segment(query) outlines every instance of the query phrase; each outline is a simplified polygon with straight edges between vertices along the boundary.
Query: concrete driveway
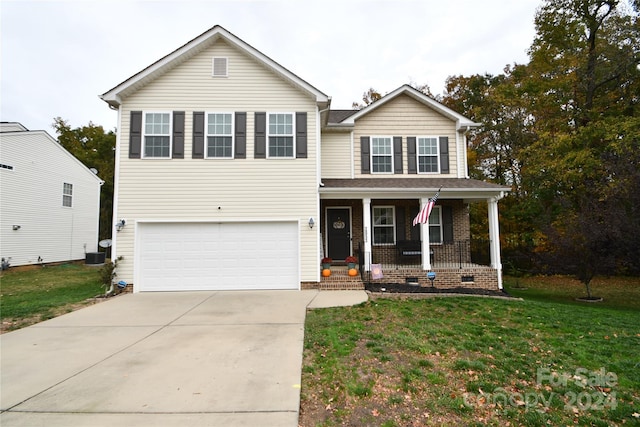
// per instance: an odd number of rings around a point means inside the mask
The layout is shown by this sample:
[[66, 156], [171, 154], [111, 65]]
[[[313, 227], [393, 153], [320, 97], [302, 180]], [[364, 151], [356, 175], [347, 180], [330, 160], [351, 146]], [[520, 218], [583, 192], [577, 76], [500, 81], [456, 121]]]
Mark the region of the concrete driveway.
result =
[[257, 291], [146, 293], [124, 295], [36, 325], [0, 336], [1, 370], [0, 426], [12, 426], [292, 426], [298, 426], [304, 321], [307, 308], [353, 305], [367, 300], [365, 291], [314, 291]]

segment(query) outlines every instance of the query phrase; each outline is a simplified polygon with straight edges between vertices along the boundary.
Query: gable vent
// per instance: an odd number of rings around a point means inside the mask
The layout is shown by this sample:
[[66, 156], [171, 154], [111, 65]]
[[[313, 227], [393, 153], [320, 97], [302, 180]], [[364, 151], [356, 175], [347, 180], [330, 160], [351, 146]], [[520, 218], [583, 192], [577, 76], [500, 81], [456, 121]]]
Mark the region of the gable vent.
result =
[[228, 58], [224, 57], [213, 57], [213, 77], [228, 77]]

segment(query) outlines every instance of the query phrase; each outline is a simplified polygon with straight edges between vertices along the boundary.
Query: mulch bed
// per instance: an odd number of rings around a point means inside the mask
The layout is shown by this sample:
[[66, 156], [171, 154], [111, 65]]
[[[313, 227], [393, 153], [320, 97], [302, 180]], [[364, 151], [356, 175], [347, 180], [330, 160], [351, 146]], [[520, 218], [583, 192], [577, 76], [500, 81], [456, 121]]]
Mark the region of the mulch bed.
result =
[[421, 286], [406, 284], [390, 284], [365, 284], [365, 290], [377, 294], [448, 294], [471, 295], [478, 295], [498, 297], [505, 297], [510, 298], [513, 297], [504, 291], [495, 291], [483, 289], [473, 289], [460, 287], [452, 288], [439, 288], [427, 286]]

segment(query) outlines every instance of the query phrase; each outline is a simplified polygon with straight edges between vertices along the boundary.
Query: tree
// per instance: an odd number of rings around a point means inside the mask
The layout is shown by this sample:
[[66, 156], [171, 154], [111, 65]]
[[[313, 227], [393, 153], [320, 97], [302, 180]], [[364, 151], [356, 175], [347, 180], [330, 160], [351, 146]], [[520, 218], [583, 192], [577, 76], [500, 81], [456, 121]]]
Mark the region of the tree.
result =
[[352, 102], [352, 107], [359, 110], [382, 98], [382, 96], [379, 92], [372, 88], [370, 88], [365, 92], [363, 93], [362, 98], [363, 103], [361, 104], [357, 102]]
[[95, 168], [98, 172], [98, 176], [105, 182], [101, 188], [100, 207], [99, 232], [100, 240], [111, 238], [113, 203], [113, 192], [115, 161], [115, 153], [116, 135], [113, 131], [105, 132], [102, 126], [97, 126], [90, 122], [87, 126], [72, 129], [65, 120], [57, 116], [54, 120], [53, 126], [57, 133], [59, 143], [85, 165], [89, 168]]

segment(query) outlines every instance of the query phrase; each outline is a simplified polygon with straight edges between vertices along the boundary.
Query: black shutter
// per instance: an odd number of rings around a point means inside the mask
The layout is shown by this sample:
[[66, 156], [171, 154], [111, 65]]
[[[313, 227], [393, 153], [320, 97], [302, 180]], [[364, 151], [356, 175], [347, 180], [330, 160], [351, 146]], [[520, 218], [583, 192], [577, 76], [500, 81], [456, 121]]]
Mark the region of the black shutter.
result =
[[406, 218], [405, 217], [405, 208], [401, 206], [397, 206], [395, 209], [396, 217], [396, 242], [406, 240], [405, 233]]
[[142, 111], [131, 111], [130, 118], [130, 127], [129, 150], [129, 158], [141, 158], [142, 128]]
[[[421, 241], [421, 228], [419, 224], [418, 224], [414, 226], [412, 225], [410, 230], [411, 232], [410, 237], [411, 235], [410, 240], [415, 241]], [[410, 216], [411, 222], [417, 216], [420, 210], [420, 206], [413, 208], [410, 209]]]
[[454, 241], [453, 232], [453, 210], [451, 206], [441, 206], [442, 214], [443, 238], [443, 243], [451, 243]]
[[370, 137], [366, 137], [362, 136], [360, 140], [361, 146], [361, 172], [364, 174], [370, 174]]
[[448, 137], [443, 136], [439, 138], [440, 152], [440, 159], [441, 173], [445, 174], [449, 174], [449, 156], [448, 141]]
[[296, 158], [307, 158], [307, 112], [296, 112]]
[[402, 144], [402, 137], [393, 137], [394, 164], [394, 174], [403, 174], [403, 167]]
[[407, 137], [407, 142], [408, 164], [408, 174], [417, 174], [417, 167], [416, 144], [416, 137]]
[[254, 158], [266, 158], [266, 112], [255, 112], [255, 127], [254, 134], [255, 132], [254, 149]]
[[246, 112], [235, 112], [235, 153], [234, 158], [245, 159], [246, 157]]
[[173, 111], [173, 135], [172, 154], [172, 158], [184, 159], [184, 138], [185, 116], [185, 111]]
[[193, 135], [192, 154], [192, 158], [196, 159], [200, 159], [204, 158], [205, 123], [205, 119], [204, 112], [193, 112]]

